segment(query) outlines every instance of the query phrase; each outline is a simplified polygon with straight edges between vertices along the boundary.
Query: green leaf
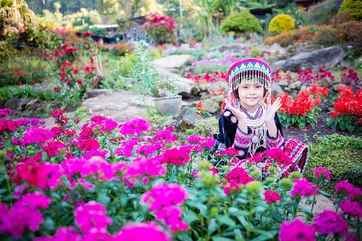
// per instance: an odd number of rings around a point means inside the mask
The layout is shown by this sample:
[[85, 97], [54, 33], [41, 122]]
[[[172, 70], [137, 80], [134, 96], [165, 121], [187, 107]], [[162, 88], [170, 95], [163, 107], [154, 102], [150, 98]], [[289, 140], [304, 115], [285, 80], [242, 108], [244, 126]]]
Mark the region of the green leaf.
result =
[[217, 219], [220, 223], [224, 224], [230, 227], [233, 227], [237, 224], [228, 216], [224, 215], [222, 216], [218, 216]]
[[264, 231], [260, 230], [257, 232], [262, 233], [259, 236], [251, 240], [252, 241], [262, 241], [269, 240], [273, 239], [278, 232], [276, 231]]
[[218, 237], [216, 236], [211, 238], [213, 239], [211, 240], [216, 241], [235, 241], [232, 239], [222, 237]]
[[199, 219], [198, 218], [197, 216], [193, 211], [189, 210], [185, 210], [184, 213], [184, 218], [188, 224], [190, 224], [195, 221]]
[[218, 228], [218, 227], [217, 223], [215, 219], [211, 219], [208, 226], [208, 235], [210, 235], [215, 232]]

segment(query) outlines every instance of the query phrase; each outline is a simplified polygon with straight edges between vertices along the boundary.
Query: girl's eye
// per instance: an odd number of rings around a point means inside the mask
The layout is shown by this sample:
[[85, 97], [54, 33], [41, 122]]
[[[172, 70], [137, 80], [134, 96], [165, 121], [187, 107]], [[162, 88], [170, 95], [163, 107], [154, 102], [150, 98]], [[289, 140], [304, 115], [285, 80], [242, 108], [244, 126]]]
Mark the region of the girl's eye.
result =
[[246, 89], [250, 88], [246, 85], [240, 86], [244, 89]]
[[256, 88], [259, 89], [263, 87], [261, 85], [257, 85]]

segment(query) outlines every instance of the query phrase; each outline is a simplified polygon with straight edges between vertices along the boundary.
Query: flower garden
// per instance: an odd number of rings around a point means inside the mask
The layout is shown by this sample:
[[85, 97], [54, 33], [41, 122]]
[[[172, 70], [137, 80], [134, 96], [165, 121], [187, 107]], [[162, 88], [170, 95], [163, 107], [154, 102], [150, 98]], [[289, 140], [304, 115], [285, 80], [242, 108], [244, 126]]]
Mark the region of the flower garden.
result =
[[[24, 1], [0, 0], [0, 161], [0, 240], [71, 241], [143, 241], [147, 240], [258, 241], [272, 240], [289, 241], [335, 240], [356, 241], [362, 239], [362, 8], [360, 1], [311, 1], [306, 5], [281, 1], [112, 1]], [[246, 160], [242, 166], [234, 165], [236, 149], [215, 150], [218, 117], [225, 107], [225, 97], [228, 92], [227, 69], [234, 61], [246, 57], [264, 58], [273, 66], [272, 98], [281, 97], [281, 107], [278, 112], [285, 136], [300, 139], [309, 146], [308, 160], [304, 172], [289, 172], [281, 177], [278, 172], [292, 162], [280, 148], [271, 148]], [[157, 101], [171, 96], [173, 102], [158, 106]]]

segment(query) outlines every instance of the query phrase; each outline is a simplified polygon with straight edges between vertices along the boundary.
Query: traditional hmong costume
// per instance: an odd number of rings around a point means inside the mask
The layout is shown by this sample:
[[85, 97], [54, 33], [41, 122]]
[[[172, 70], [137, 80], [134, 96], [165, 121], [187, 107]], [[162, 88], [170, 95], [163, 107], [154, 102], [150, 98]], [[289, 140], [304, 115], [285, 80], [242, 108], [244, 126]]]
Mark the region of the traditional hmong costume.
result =
[[264, 122], [264, 115], [266, 112], [266, 105], [259, 105], [253, 113], [248, 112], [245, 108], [241, 106], [236, 95], [238, 87], [241, 82], [252, 83], [259, 83], [263, 85], [265, 90], [269, 92], [269, 98], [271, 98], [271, 68], [266, 62], [260, 59], [252, 58], [247, 58], [236, 62], [230, 67], [227, 74], [228, 78], [230, 91], [233, 98], [232, 104], [240, 109], [246, 116], [247, 133], [243, 132], [236, 123], [231, 122], [232, 112], [228, 117], [223, 114], [230, 110], [225, 110], [219, 118], [219, 134], [213, 136], [217, 139], [218, 149], [233, 147], [240, 152], [236, 157], [241, 160], [251, 157], [257, 152], [263, 151], [275, 147], [282, 149], [292, 162], [287, 168], [283, 169], [283, 172], [288, 172], [296, 170], [303, 171], [307, 158], [307, 146], [298, 140], [294, 139], [285, 140], [283, 135], [282, 126], [276, 113], [274, 118], [277, 129], [277, 137], [270, 136]]

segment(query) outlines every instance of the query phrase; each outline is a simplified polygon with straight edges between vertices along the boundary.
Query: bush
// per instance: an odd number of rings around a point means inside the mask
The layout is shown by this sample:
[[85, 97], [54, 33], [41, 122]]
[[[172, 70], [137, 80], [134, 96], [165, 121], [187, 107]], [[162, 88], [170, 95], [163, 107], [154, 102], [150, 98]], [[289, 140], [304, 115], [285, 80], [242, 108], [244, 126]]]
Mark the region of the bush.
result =
[[358, 21], [351, 21], [337, 25], [337, 32], [339, 36], [340, 39], [341, 37], [343, 41], [345, 41], [352, 46], [352, 50], [353, 50], [355, 54], [359, 56], [362, 55], [362, 22]]
[[331, 170], [333, 174], [333, 178], [331, 184], [340, 180], [347, 179], [352, 183], [361, 186], [362, 184], [362, 138], [353, 137], [333, 134], [318, 139], [316, 143], [311, 145], [309, 159], [306, 168], [306, 175], [310, 177], [312, 176], [312, 168], [319, 166], [324, 166]]
[[306, 26], [299, 29], [281, 33], [275, 36], [270, 36], [265, 39], [265, 43], [269, 45], [276, 43], [280, 44], [281, 46], [285, 47], [294, 43], [304, 42], [313, 40], [314, 37], [316, 33], [316, 31], [313, 27], [307, 26]]
[[294, 29], [295, 27], [295, 22], [294, 18], [289, 15], [285, 14], [279, 14], [272, 18], [272, 19], [269, 24], [268, 28], [269, 32], [274, 33], [278, 33], [287, 32]]
[[221, 29], [224, 33], [234, 32], [238, 34], [246, 32], [262, 32], [262, 27], [258, 19], [254, 16], [247, 10], [244, 10], [238, 13], [234, 13], [230, 15], [222, 22]]
[[339, 11], [342, 12], [350, 14], [355, 20], [362, 20], [362, 1], [358, 0], [344, 0], [341, 6]]
[[174, 43], [175, 41], [175, 37], [174, 30], [176, 26], [176, 23], [173, 17], [153, 14], [148, 17], [146, 22], [144, 25], [148, 35], [158, 44], [170, 43]]
[[334, 45], [340, 43], [340, 39], [338, 37], [338, 33], [337, 29], [331, 26], [327, 25], [324, 25], [319, 27], [317, 33], [315, 34], [314, 41], [317, 44], [324, 46], [329, 46]]

